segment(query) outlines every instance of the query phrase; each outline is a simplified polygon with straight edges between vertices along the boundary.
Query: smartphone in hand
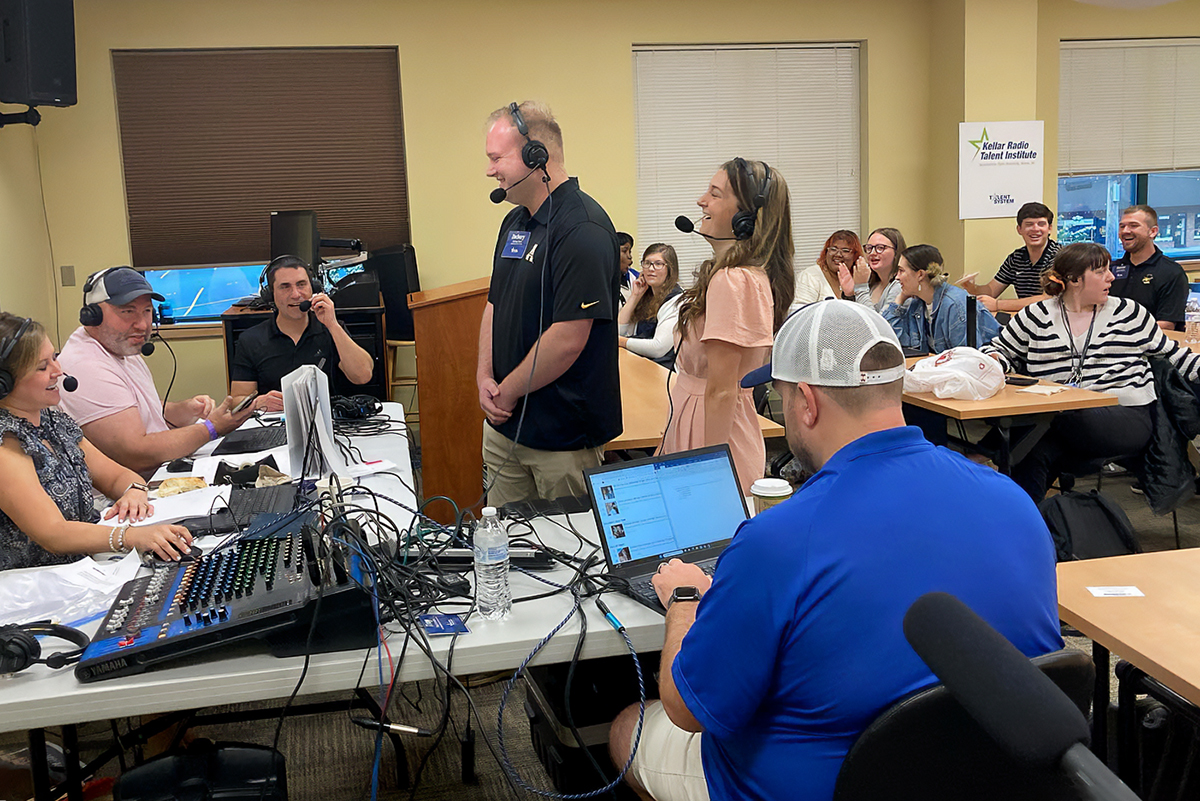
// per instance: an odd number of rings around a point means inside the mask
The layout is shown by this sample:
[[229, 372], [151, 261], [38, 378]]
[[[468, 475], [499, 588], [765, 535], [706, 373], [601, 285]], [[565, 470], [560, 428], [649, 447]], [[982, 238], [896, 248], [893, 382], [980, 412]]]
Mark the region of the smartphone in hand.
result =
[[259, 396], [259, 392], [253, 392], [241, 401], [232, 409], [232, 413], [236, 415], [240, 413], [250, 406], [255, 400]]

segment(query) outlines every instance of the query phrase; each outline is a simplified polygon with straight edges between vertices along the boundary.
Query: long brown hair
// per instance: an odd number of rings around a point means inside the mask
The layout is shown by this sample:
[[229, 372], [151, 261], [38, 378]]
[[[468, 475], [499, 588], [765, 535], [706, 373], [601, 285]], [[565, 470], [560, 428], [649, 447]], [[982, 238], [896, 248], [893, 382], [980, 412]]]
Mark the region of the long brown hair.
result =
[[[868, 235], [868, 239], [878, 233], [888, 240], [894, 248], [893, 261], [888, 281], [894, 278], [898, 270], [900, 254], [907, 248], [903, 235], [898, 229], [889, 227], [882, 227], [874, 230]], [[868, 282], [869, 287], [873, 288], [882, 281], [874, 270], [871, 270]]]
[[[19, 340], [15, 341], [9, 355], [0, 366], [9, 371], [15, 384], [21, 380], [32, 371], [39, 361], [39, 356], [46, 334], [45, 328], [38, 321], [30, 320]], [[26, 318], [6, 312], [0, 312], [0, 343], [8, 344], [22, 327]]]
[[677, 254], [673, 246], [663, 243], [655, 243], [645, 249], [642, 259], [643, 264], [649, 256], [661, 253], [667, 266], [667, 273], [663, 283], [661, 296], [657, 293], [652, 288], [642, 296], [633, 310], [631, 319], [634, 323], [655, 318], [665, 297], [679, 282], [679, 266]]
[[[753, 235], [748, 239], [736, 241], [721, 257], [704, 261], [697, 271], [695, 284], [685, 291], [680, 303], [679, 332], [685, 340], [693, 322], [705, 313], [707, 289], [714, 275], [720, 270], [732, 267], [758, 267], [766, 272], [771, 288], [774, 308], [772, 333], [777, 332], [786, 317], [795, 292], [794, 249], [791, 227], [790, 198], [786, 182], [779, 172], [771, 170], [770, 186], [762, 208], [758, 211]], [[767, 166], [761, 161], [743, 161], [748, 169], [742, 170], [736, 158], [721, 165], [726, 174], [740, 210], [752, 209], [754, 199], [765, 182]]]

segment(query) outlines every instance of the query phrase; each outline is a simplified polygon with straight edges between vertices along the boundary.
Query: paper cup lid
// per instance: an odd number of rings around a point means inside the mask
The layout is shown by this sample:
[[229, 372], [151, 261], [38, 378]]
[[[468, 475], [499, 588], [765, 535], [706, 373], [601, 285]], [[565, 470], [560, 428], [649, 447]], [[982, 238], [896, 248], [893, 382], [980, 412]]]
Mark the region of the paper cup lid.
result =
[[757, 480], [753, 483], [751, 488], [752, 494], [767, 497], [773, 497], [790, 495], [792, 492], [791, 484], [786, 480], [777, 478], [763, 478]]

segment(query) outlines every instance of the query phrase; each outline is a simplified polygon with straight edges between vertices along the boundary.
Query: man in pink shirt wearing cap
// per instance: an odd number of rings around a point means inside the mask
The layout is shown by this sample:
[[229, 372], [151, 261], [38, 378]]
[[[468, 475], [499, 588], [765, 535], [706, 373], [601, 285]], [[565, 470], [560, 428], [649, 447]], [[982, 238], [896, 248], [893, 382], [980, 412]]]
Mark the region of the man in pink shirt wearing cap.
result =
[[199, 395], [182, 401], [162, 403], [142, 354], [151, 334], [153, 322], [152, 300], [164, 301], [141, 273], [129, 267], [113, 267], [91, 275], [85, 283], [79, 326], [68, 339], [58, 359], [63, 368], [78, 380], [78, 390], [62, 395], [61, 406], [80, 424], [87, 439], [113, 460], [148, 477], [161, 463], [191, 454], [202, 445], [234, 430], [254, 412], [252, 407], [234, 416], [232, 397], [217, 405], [208, 395]]

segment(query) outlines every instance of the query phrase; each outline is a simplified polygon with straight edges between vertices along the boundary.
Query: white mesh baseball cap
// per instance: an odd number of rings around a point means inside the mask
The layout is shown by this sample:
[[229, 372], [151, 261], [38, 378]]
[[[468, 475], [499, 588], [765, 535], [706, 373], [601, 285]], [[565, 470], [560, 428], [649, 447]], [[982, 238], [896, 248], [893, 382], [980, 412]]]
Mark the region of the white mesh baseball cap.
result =
[[[780, 329], [775, 339], [770, 363], [746, 375], [741, 382], [741, 387], [752, 387], [772, 379], [818, 386], [849, 387], [889, 383], [901, 379], [905, 372], [901, 345], [889, 323], [877, 312], [862, 304], [841, 300], [828, 300], [804, 306], [791, 315]], [[883, 370], [865, 372], [861, 368], [861, 359], [870, 348], [882, 341], [893, 345], [902, 360], [900, 365]]]

